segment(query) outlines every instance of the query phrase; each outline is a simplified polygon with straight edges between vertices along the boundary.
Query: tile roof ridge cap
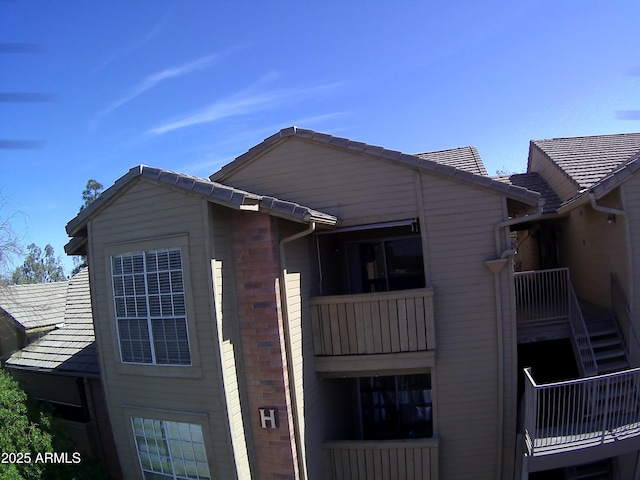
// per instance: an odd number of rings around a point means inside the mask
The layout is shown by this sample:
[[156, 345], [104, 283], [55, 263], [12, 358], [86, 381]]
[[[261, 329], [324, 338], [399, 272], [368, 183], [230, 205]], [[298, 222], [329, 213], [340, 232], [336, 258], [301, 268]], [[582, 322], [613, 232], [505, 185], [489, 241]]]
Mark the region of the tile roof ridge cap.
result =
[[420, 155], [432, 154], [446, 152], [458, 150], [471, 149], [476, 149], [476, 152], [477, 151], [476, 147], [471, 145], [465, 145], [467, 146], [463, 146], [448, 148], [436, 150], [432, 150], [421, 152], [414, 153], [415, 156]]
[[594, 134], [595, 135], [582, 135], [562, 137], [554, 137], [538, 139], [531, 140], [531, 142], [537, 143], [538, 142], [546, 142], [562, 140], [588, 139], [600, 138], [629, 136], [636, 135], [640, 135], [640, 132], [624, 132], [622, 133]]

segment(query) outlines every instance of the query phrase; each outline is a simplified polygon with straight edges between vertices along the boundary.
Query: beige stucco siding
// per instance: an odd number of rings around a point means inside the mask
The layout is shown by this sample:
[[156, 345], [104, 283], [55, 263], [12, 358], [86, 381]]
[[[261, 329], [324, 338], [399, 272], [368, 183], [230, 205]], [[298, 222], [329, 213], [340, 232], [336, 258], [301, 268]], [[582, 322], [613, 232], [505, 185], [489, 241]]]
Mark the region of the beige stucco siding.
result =
[[628, 285], [628, 253], [625, 218], [619, 215], [614, 223], [607, 223], [607, 213], [595, 211], [589, 204], [570, 211], [569, 216], [560, 222], [560, 258], [562, 266], [570, 266], [571, 279], [578, 296], [598, 305], [609, 308], [611, 300], [610, 281], [611, 274], [615, 273], [624, 286]]
[[[133, 441], [130, 419], [132, 415], [202, 424], [211, 472], [214, 477], [231, 478], [235, 476], [235, 465], [229, 437], [228, 417], [223, 406], [223, 380], [220, 375], [220, 358], [216, 324], [211, 306], [211, 261], [207, 257], [205, 212], [200, 199], [174, 191], [169, 188], [144, 181], [135, 182], [92, 220], [89, 226], [92, 240], [89, 249], [94, 318], [104, 380], [115, 438], [119, 440], [119, 454], [127, 478], [140, 478], [140, 470]], [[144, 365], [125, 365], [120, 362], [115, 326], [110, 282], [109, 257], [110, 253], [176, 247], [182, 248], [183, 271], [185, 286], [190, 347], [193, 366], [175, 367]]]
[[[632, 316], [637, 329], [640, 329], [640, 316], [638, 312], [640, 305], [640, 176], [636, 173], [621, 186], [624, 209], [626, 213], [625, 219], [628, 230], [629, 246], [629, 273], [628, 278], [629, 283], [627, 291], [629, 295], [627, 299], [631, 308]], [[623, 221], [623, 219], [618, 217], [617, 222]]]

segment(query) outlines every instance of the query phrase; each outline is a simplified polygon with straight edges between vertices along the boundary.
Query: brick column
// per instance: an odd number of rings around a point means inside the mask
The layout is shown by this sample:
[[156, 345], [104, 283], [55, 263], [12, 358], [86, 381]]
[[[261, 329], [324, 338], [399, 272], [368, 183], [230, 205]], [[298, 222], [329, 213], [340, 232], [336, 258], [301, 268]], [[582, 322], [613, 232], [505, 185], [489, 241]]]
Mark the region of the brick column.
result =
[[[234, 264], [243, 365], [250, 420], [247, 430], [251, 432], [257, 465], [257, 477], [264, 480], [275, 479], [299, 479], [296, 453], [283, 330], [283, 322], [280, 308], [279, 269], [279, 252], [277, 239], [275, 235], [275, 220], [265, 214], [253, 212], [235, 213], [231, 222]], [[259, 409], [264, 409], [267, 418], [273, 408], [276, 412], [276, 428], [272, 428], [270, 420], [264, 422]], [[269, 428], [262, 428], [263, 423]]]

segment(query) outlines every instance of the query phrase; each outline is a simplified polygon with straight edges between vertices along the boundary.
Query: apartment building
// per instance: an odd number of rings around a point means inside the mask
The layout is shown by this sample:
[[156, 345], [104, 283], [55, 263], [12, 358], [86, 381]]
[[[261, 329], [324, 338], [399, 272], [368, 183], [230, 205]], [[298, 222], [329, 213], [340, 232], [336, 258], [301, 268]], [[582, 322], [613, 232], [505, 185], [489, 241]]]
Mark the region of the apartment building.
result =
[[[94, 325], [102, 378], [121, 464], [126, 478], [344, 479], [349, 478], [509, 479], [562, 472], [581, 475], [593, 460], [605, 474], [634, 479], [638, 447], [635, 443], [636, 380], [630, 333], [633, 329], [633, 213], [635, 154], [640, 151], [640, 135], [601, 137], [610, 141], [596, 153], [597, 140], [563, 139], [531, 143], [528, 173], [490, 179], [474, 147], [412, 155], [292, 127], [271, 136], [206, 179], [145, 166], [134, 167], [68, 224], [67, 254], [88, 254]], [[550, 369], [538, 359], [561, 353], [577, 370], [566, 375], [574, 383], [544, 384]], [[623, 323], [618, 335], [596, 337], [596, 329]], [[563, 401], [573, 417], [560, 418], [550, 400]], [[608, 301], [613, 277], [616, 303], [612, 308]], [[596, 165], [602, 169], [591, 177], [581, 176]], [[613, 387], [621, 402], [608, 401]], [[582, 236], [584, 250], [573, 245]], [[603, 246], [613, 249], [600, 259]]]

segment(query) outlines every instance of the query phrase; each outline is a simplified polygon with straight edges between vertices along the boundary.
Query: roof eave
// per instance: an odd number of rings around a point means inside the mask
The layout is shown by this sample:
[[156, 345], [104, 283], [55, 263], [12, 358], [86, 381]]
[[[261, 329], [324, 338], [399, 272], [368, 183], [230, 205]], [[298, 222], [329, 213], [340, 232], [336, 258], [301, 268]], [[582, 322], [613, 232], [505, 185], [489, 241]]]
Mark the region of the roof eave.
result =
[[51, 374], [65, 376], [95, 378], [99, 378], [101, 377], [100, 373], [88, 372], [77, 370], [65, 370], [54, 368], [48, 368], [29, 366], [10, 363], [10, 357], [5, 364], [5, 368], [10, 369], [26, 371], [37, 373]]
[[377, 158], [396, 162], [405, 166], [427, 170], [443, 176], [479, 186], [505, 195], [532, 205], [537, 205], [539, 194], [521, 187], [506, 185], [493, 181], [490, 177], [455, 168], [413, 155], [368, 144], [300, 128], [294, 126], [283, 129], [267, 138], [232, 161], [210, 176], [209, 180], [216, 182], [223, 181], [237, 171], [246, 166], [250, 162], [272, 149], [286, 139], [294, 137], [330, 146], [354, 153], [364, 154]]

